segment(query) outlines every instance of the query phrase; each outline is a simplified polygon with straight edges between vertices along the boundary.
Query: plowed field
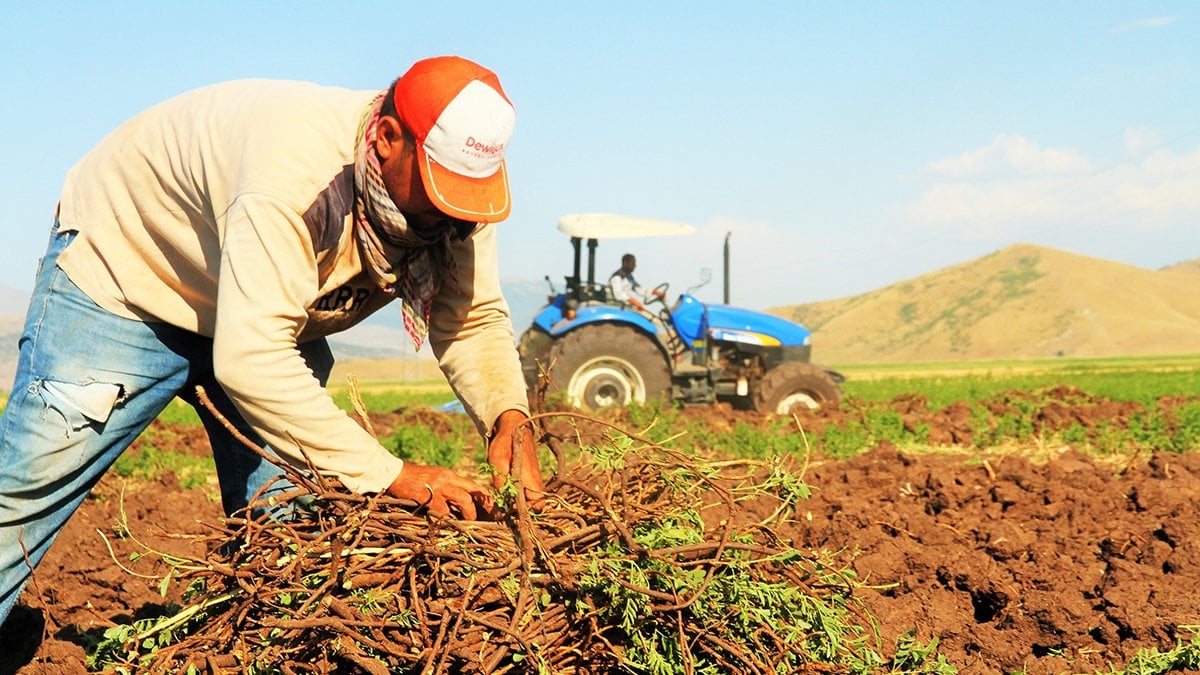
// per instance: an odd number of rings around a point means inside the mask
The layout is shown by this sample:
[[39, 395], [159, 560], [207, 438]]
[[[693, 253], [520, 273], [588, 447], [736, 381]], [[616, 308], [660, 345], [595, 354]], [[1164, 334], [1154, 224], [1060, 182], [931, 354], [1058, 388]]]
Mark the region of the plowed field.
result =
[[[1179, 627], [1200, 625], [1200, 452], [1168, 453], [1151, 449], [1106, 457], [1084, 454], [1060, 443], [1033, 442], [1017, 447], [973, 448], [969, 427], [953, 407], [931, 412], [904, 399], [892, 403], [908, 422], [929, 425], [934, 451], [903, 452], [885, 443], [846, 461], [811, 457], [804, 476], [815, 492], [787, 533], [798, 547], [838, 550], [868, 586], [859, 593], [867, 610], [877, 618], [884, 645], [894, 645], [896, 636], [914, 628], [922, 642], [937, 636], [940, 653], [962, 673], [1027, 672], [1104, 672], [1121, 668], [1140, 648], [1170, 649], [1193, 634]], [[161, 550], [200, 555], [186, 535], [215, 526], [221, 514], [212, 489], [181, 489], [172, 474], [150, 483], [108, 476], [65, 529], [0, 636], [0, 673], [86, 673], [84, 643], [109, 625], [152, 614], [171, 599], [159, 596], [156, 579], [139, 578], [123, 570], [113, 559], [128, 563], [134, 544], [111, 535], [123, 509], [130, 528], [141, 540]], [[1037, 411], [1039, 429], [1065, 421], [1122, 424], [1135, 404], [1080, 399], [1077, 405]], [[697, 422], [726, 427], [734, 419], [755, 424], [754, 415], [718, 408], [695, 410]], [[174, 428], [179, 451], [206, 454], [208, 445], [200, 428]], [[836, 423], [852, 412], [830, 411], [804, 421], [813, 428]], [[393, 413], [375, 426], [418, 418]], [[445, 424], [425, 411], [418, 417], [424, 423]]]

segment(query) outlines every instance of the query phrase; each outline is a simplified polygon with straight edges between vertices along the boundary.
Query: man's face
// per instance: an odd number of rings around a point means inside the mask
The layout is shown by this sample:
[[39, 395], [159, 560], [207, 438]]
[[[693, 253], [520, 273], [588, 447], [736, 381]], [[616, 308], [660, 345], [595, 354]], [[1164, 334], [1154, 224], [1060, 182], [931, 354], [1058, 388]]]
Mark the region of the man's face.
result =
[[636, 268], [636, 258], [630, 258], [622, 262], [622, 266], [627, 273], [632, 273]]
[[428, 197], [420, 175], [415, 140], [403, 128], [400, 121], [387, 115], [380, 119], [376, 148], [381, 162], [382, 179], [389, 195], [398, 209], [403, 213], [410, 228], [419, 236], [431, 238], [457, 222], [439, 210]]

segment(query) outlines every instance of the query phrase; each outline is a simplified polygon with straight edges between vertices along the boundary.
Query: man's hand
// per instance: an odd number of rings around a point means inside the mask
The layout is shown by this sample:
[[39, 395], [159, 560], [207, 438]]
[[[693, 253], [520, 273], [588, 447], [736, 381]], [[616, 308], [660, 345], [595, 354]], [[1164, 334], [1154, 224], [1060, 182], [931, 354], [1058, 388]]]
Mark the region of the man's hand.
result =
[[490, 516], [495, 507], [493, 499], [486, 489], [475, 481], [461, 476], [447, 468], [423, 465], [406, 461], [400, 473], [387, 490], [388, 495], [425, 506], [433, 515], [445, 517], [452, 514], [465, 520], [477, 520], [481, 512]]
[[[524, 423], [528, 418], [523, 412], [516, 410], [508, 410], [501, 414], [496, 423], [488, 449], [488, 462], [495, 470], [492, 482], [498, 490], [514, 472], [514, 465], [518, 472], [515, 476], [524, 488], [526, 500], [533, 509], [541, 509], [544, 505], [545, 487], [530, 426]], [[519, 455], [520, 461], [515, 461]]]

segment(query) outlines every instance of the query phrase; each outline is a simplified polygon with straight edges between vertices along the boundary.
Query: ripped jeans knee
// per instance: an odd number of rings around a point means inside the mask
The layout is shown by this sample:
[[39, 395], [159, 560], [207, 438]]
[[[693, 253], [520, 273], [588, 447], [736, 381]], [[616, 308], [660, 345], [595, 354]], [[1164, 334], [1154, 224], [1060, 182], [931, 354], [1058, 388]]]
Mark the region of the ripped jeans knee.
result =
[[119, 384], [95, 381], [82, 383], [75, 383], [44, 379], [31, 380], [24, 392], [8, 401], [13, 410], [6, 412], [3, 438], [0, 442], [0, 470], [5, 475], [0, 481], [0, 492], [12, 490], [25, 494], [33, 494], [69, 480], [93, 462], [103, 462], [105, 450], [115, 450], [101, 439], [103, 427], [122, 398], [125, 387]]
[[45, 405], [43, 420], [47, 421], [52, 411], [62, 416], [68, 437], [72, 431], [79, 431], [94, 423], [102, 424], [108, 421], [114, 407], [124, 398], [124, 388], [122, 384], [94, 381], [85, 382], [81, 384], [48, 380], [37, 380], [30, 385], [42, 399]]

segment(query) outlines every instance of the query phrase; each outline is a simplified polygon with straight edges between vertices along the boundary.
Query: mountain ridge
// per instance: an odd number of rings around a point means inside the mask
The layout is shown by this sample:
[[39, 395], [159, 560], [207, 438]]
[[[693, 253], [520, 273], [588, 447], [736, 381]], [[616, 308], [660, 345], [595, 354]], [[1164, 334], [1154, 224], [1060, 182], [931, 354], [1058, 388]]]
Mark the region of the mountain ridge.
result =
[[885, 363], [1013, 358], [1133, 356], [1192, 353], [1200, 350], [1200, 260], [1185, 261], [1156, 271], [1031, 244], [1015, 244], [985, 256], [855, 296], [821, 302], [770, 308], [768, 312], [803, 324], [813, 332], [814, 358], [825, 363]]

